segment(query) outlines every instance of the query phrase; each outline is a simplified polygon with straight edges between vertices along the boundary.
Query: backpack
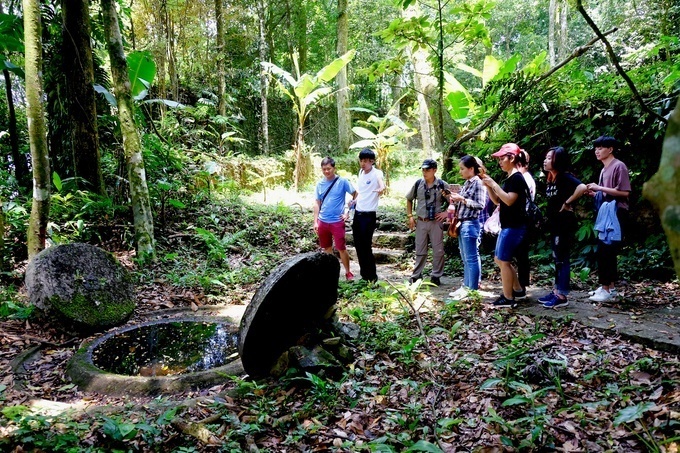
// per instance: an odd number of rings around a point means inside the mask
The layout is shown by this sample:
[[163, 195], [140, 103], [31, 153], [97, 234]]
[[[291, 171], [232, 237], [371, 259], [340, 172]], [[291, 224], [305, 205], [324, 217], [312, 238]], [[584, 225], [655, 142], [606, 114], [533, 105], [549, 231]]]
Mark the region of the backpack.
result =
[[526, 208], [527, 221], [527, 225], [528, 229], [533, 230], [539, 231], [543, 228], [545, 221], [544, 216], [540, 208], [531, 197], [530, 193], [527, 186], [525, 191], [527, 203]]

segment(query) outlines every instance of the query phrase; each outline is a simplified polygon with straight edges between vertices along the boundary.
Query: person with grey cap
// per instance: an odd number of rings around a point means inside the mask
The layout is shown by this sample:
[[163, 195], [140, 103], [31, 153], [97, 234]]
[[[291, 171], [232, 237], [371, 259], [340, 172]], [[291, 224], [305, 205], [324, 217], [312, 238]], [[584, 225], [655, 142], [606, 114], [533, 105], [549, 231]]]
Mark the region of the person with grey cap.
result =
[[[443, 241], [443, 231], [439, 224], [447, 219], [447, 213], [443, 207], [447, 198], [443, 191], [449, 191], [449, 184], [436, 177], [437, 163], [434, 159], [425, 159], [421, 166], [423, 178], [418, 179], [406, 195], [406, 206], [409, 228], [416, 232], [415, 245], [416, 262], [409, 281], [412, 283], [422, 278], [422, 273], [426, 263], [428, 252], [428, 241], [432, 248], [433, 254], [432, 272], [430, 278], [430, 282], [437, 286], [441, 284], [441, 278], [443, 274], [445, 257]], [[414, 215], [414, 200], [416, 210]]]

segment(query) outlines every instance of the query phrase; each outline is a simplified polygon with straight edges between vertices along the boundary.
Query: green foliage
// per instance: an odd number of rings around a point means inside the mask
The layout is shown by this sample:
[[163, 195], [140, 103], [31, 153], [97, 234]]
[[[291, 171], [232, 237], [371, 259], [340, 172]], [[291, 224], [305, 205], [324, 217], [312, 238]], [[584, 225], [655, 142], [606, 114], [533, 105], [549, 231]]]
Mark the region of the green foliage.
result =
[[303, 151], [307, 149], [304, 144], [304, 126], [311, 109], [324, 98], [330, 95], [334, 90], [325, 84], [332, 80], [353, 58], [357, 51], [351, 50], [325, 66], [314, 75], [300, 73], [300, 67], [298, 61], [298, 54], [294, 52], [293, 61], [295, 71], [294, 75], [283, 69], [271, 63], [261, 62], [264, 69], [274, 75], [280, 92], [290, 98], [293, 103], [293, 109], [297, 116], [298, 122], [294, 148], [295, 154], [294, 186], [296, 190], [305, 182], [302, 172], [303, 163], [308, 160], [303, 158]]
[[35, 307], [31, 305], [26, 305], [16, 300], [17, 292], [15, 288], [11, 285], [6, 287], [0, 287], [0, 319], [16, 319], [25, 320], [30, 318], [33, 312]]

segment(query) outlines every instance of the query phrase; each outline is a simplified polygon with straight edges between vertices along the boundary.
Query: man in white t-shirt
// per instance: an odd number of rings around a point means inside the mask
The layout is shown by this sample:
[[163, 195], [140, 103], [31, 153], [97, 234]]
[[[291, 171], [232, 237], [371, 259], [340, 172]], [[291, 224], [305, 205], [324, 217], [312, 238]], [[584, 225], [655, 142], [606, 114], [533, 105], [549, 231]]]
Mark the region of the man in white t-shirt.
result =
[[377, 279], [377, 274], [375, 260], [372, 250], [372, 239], [376, 226], [377, 211], [380, 195], [386, 190], [382, 171], [374, 167], [376, 157], [374, 151], [368, 148], [363, 148], [359, 154], [360, 168], [357, 185], [357, 195], [356, 200], [350, 201], [350, 205], [354, 205], [356, 211], [354, 217], [352, 225], [353, 237], [362, 279], [374, 283]]

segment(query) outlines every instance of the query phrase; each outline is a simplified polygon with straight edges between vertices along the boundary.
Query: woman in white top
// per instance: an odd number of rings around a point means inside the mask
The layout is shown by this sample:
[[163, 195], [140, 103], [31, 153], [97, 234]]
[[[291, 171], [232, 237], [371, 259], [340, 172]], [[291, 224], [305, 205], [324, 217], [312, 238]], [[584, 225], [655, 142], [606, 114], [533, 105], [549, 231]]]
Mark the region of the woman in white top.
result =
[[[519, 282], [523, 289], [515, 294], [516, 299], [524, 299], [526, 296], [526, 288], [530, 283], [530, 266], [529, 253], [530, 245], [532, 241], [531, 232], [528, 230], [524, 241], [518, 249], [516, 258], [518, 278]], [[524, 178], [529, 190], [531, 201], [535, 201], [536, 189], [536, 183], [529, 170], [529, 165], [530, 157], [527, 151], [521, 149], [518, 158], [518, 163], [517, 168]]]

